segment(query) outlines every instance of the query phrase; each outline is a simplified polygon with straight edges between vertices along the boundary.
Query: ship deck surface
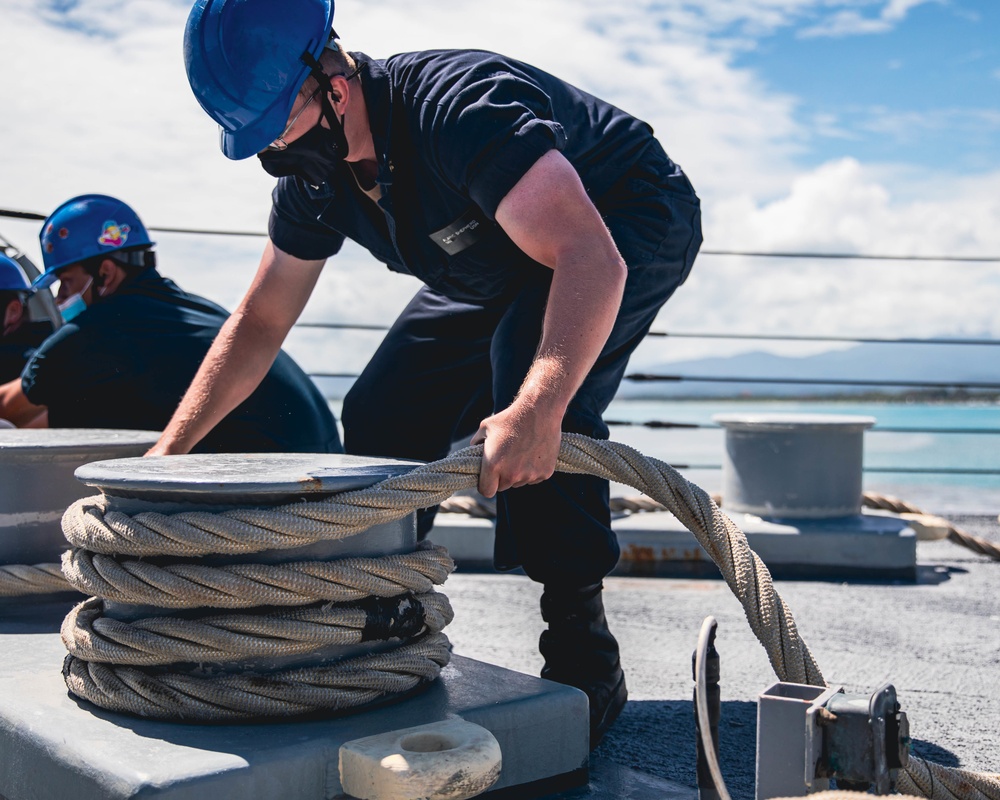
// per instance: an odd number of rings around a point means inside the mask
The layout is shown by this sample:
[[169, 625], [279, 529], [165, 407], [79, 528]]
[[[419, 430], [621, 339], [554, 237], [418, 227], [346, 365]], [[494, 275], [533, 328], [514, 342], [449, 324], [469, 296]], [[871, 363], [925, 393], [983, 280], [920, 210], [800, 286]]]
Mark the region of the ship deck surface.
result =
[[[892, 683], [909, 718], [915, 753], [942, 764], [1000, 773], [1000, 592], [1000, 565], [946, 541], [919, 543], [917, 583], [778, 581], [775, 586], [792, 611], [801, 634], [831, 684], [843, 685], [848, 692], [869, 694], [886, 682]], [[596, 775], [617, 764], [648, 776], [694, 787], [695, 744], [691, 695], [691, 657], [703, 618], [711, 613], [719, 622], [717, 645], [721, 659], [722, 721], [720, 727], [720, 755], [722, 770], [734, 800], [753, 798], [756, 737], [756, 697], [777, 680], [735, 597], [721, 580], [613, 577], [606, 580], [605, 604], [612, 629], [619, 640], [631, 698], [624, 712], [593, 756]], [[461, 565], [445, 586], [457, 614], [448, 631], [456, 653], [536, 675], [542, 663], [536, 647], [542, 624], [537, 610], [540, 587], [521, 575], [462, 574]], [[1000, 528], [995, 517], [951, 518], [967, 531], [1000, 542]], [[626, 797], [596, 782], [588, 794], [572, 793], [572, 798]], [[633, 797], [652, 797], [638, 782]]]

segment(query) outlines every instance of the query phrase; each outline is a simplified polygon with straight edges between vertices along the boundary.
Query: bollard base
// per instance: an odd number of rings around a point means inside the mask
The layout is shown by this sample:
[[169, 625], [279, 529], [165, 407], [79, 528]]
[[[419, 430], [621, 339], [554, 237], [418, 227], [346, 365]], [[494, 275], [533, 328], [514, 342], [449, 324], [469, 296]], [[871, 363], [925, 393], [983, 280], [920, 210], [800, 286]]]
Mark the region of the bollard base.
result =
[[586, 696], [578, 690], [455, 655], [438, 680], [422, 692], [397, 703], [333, 719], [242, 725], [192, 725], [151, 721], [106, 712], [68, 695], [60, 670], [65, 653], [57, 628], [67, 607], [55, 604], [31, 621], [22, 614], [17, 623], [0, 621], [0, 651], [6, 655], [0, 670], [0, 797], [10, 800], [55, 800], [71, 796], [76, 800], [111, 800], [140, 797], [186, 800], [259, 800], [278, 797], [288, 800], [343, 797], [338, 768], [339, 748], [344, 742], [404, 727], [459, 717], [488, 729], [502, 746], [503, 768], [493, 791], [512, 790], [520, 798], [539, 797], [538, 791], [584, 784], [588, 775], [588, 708]]
[[[875, 514], [861, 514], [832, 519], [813, 520], [764, 519], [750, 514], [730, 513], [731, 518], [745, 534], [749, 544], [767, 566], [773, 577], [780, 579], [863, 580], [915, 582], [916, 576], [916, 536], [903, 519]], [[621, 549], [621, 558], [612, 574], [622, 576], [680, 577], [718, 577], [718, 569], [690, 532], [671, 514], [664, 512], [630, 514], [612, 521]], [[493, 521], [456, 514], [439, 514], [428, 539], [437, 544], [445, 546], [461, 571], [493, 570]]]

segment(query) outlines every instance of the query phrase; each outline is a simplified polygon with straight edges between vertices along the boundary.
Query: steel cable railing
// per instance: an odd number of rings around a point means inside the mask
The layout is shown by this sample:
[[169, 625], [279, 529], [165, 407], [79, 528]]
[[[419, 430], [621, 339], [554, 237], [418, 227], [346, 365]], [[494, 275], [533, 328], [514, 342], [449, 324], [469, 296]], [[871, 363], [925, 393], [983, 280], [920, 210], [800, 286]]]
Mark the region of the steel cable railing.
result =
[[[702, 248], [699, 255], [732, 256], [763, 258], [820, 259], [845, 260], [917, 261], [963, 262], [968, 263], [1000, 263], [1000, 256], [918, 255], [838, 253], [810, 252], [775, 252]], [[148, 231], [183, 234], [247, 237], [265, 237], [268, 233], [261, 231], [241, 231], [179, 227], [147, 226]], [[0, 217], [34, 221], [44, 221], [47, 217], [40, 213], [0, 208]]]
[[[873, 433], [944, 434], [958, 434], [981, 435], [1000, 434], [1000, 428], [955, 428], [883, 426], [877, 424], [868, 430]], [[617, 427], [645, 427], [653, 429], [707, 429], [722, 430], [723, 426], [706, 423], [699, 423], [677, 422], [654, 420], [647, 421], [605, 420], [607, 425]]]
[[[815, 342], [872, 344], [889, 344], [985, 346], [1000, 346], [1000, 339], [931, 337], [927, 338], [905, 337], [879, 337], [779, 334], [754, 334], [742, 332], [701, 332], [679, 331], [652, 331], [647, 332], [647, 337], [660, 338], [677, 338], [768, 341]], [[359, 323], [331, 323], [315, 321], [297, 322], [295, 328], [305, 328], [341, 330], [387, 331], [390, 326]]]
[[923, 389], [957, 389], [1000, 390], [1000, 383], [994, 382], [962, 381], [905, 381], [885, 379], [854, 379], [730, 376], [684, 375], [674, 375], [639, 373], [626, 374], [625, 379], [636, 382], [700, 382], [805, 385], [912, 388]]
[[[631, 382], [683, 382], [773, 384], [810, 386], [832, 386], [967, 391], [1000, 391], [1000, 383], [983, 381], [914, 381], [871, 379], [815, 378], [734, 376], [631, 373], [624, 377]], [[651, 331], [646, 336], [661, 338], [709, 339], [906, 345], [979, 346], [1000, 346], [1000, 339], [980, 338], [844, 336], [731, 332]], [[777, 252], [702, 248], [700, 255], [759, 258], [887, 261], [914, 262], [1000, 263], [1000, 256], [916, 255], [808, 252]], [[874, 426], [872, 433], [990, 435], [1000, 433], [1000, 428], [934, 428]], [[1000, 470], [908, 467], [866, 467], [865, 472], [989, 475], [1000, 474]], [[158, 226], [148, 226], [151, 231], [177, 234], [240, 237], [265, 237], [266, 232]], [[377, 324], [306, 321], [297, 323], [295, 327], [302, 329], [349, 330], [384, 332], [389, 326]], [[608, 424], [614, 426], [640, 426], [652, 429], [704, 429], [719, 428], [714, 425], [653, 420], [641, 422], [610, 420]], [[46, 216], [35, 212], [0, 209], [0, 217], [42, 222]], [[358, 376], [353, 373], [313, 372], [312, 378], [352, 380]], [[683, 465], [688, 469], [718, 469], [719, 465]]]

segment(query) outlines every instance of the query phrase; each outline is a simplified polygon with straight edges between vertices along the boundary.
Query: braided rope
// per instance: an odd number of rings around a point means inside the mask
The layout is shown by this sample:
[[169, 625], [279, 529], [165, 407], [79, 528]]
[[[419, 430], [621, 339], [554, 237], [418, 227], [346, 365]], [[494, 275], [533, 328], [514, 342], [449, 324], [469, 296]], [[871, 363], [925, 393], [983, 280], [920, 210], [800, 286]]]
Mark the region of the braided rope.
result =
[[[317, 501], [287, 504], [274, 509], [250, 509], [213, 514], [202, 512], [168, 515], [145, 511], [132, 517], [112, 509], [104, 499], [88, 498], [71, 506], [63, 520], [72, 543], [100, 553], [117, 552], [129, 555], [189, 555], [242, 552], [302, 545], [329, 537], [342, 538], [372, 525], [397, 520], [415, 509], [437, 504], [456, 491], [477, 485], [483, 447], [471, 447], [372, 486]], [[749, 624], [765, 648], [772, 667], [782, 680], [800, 683], [822, 682], [820, 670], [799, 636], [791, 612], [774, 589], [769, 570], [750, 549], [742, 532], [716, 507], [709, 496], [662, 461], [647, 458], [630, 447], [573, 434], [564, 434], [557, 468], [563, 471], [591, 474], [629, 484], [664, 504], [694, 535], [718, 565], [728, 585], [743, 604]], [[159, 566], [75, 551], [64, 558], [64, 572], [73, 584], [94, 595], [166, 607], [200, 606], [244, 607], [248, 604], [291, 604], [292, 586], [309, 586], [310, 600], [348, 600], [357, 597], [333, 592], [332, 585], [317, 579], [316, 571], [333, 568], [314, 565], [279, 565], [265, 569], [259, 565], [236, 565], [213, 570], [197, 565]], [[394, 591], [428, 591], [421, 587], [405, 586]], [[245, 545], [239, 541], [246, 534], [254, 541]], [[298, 523], [303, 529], [288, 533]]]
[[64, 680], [72, 693], [108, 710], [164, 720], [230, 722], [254, 719], [295, 716], [322, 711], [344, 711], [411, 691], [436, 678], [450, 659], [450, 645], [445, 634], [435, 633], [397, 649], [321, 666], [284, 670], [267, 674], [250, 673], [205, 677], [189, 673], [91, 663], [67, 654], [63, 669]]
[[446, 499], [441, 502], [438, 509], [440, 513], [449, 513], [464, 514], [473, 518], [490, 519], [496, 519], [496, 500], [483, 497], [477, 497], [461, 495], [457, 495]]
[[[270, 610], [266, 613], [210, 614], [192, 619], [166, 616], [124, 621], [104, 616], [104, 601], [91, 598], [76, 606], [62, 623], [62, 639], [70, 654], [85, 661], [135, 666], [163, 665], [180, 662], [229, 662], [252, 658], [274, 658], [305, 654], [330, 645], [354, 645], [371, 639], [370, 609], [358, 604], [336, 606], [331, 604], [282, 611]], [[416, 596], [404, 595], [389, 600], [416, 614], [416, 634], [441, 632], [454, 618], [447, 596], [431, 591]], [[401, 631], [385, 630], [386, 635], [405, 633], [408, 626], [400, 625]]]
[[146, 561], [126, 559], [120, 561], [110, 556], [79, 550], [68, 551], [63, 557], [63, 574], [72, 585], [84, 593], [120, 602], [169, 608], [246, 608], [263, 605], [298, 606], [322, 600], [338, 602], [358, 600], [368, 596], [391, 597], [404, 592], [425, 593], [444, 582], [455, 567], [445, 548], [434, 547], [410, 553], [372, 558], [355, 557], [328, 562], [299, 562], [279, 564], [235, 564], [216, 567], [197, 564], [169, 564], [160, 566]]
[[6, 565], [0, 566], [0, 597], [9, 597], [68, 592], [73, 591], [74, 587], [69, 584], [63, 575], [59, 564], [37, 564], [35, 565]]
[[751, 550], [743, 533], [716, 505], [704, 490], [688, 481], [667, 464], [657, 459], [647, 458], [632, 448], [618, 443], [595, 440], [573, 434], [564, 434], [559, 468], [571, 472], [583, 472], [630, 485], [662, 504], [688, 528], [720, 569], [724, 579], [743, 606], [749, 625], [765, 649], [772, 667], [782, 681], [821, 685], [823, 678], [817, 663], [800, 637], [790, 610], [774, 588], [770, 573], [757, 555]]
[[898, 791], [938, 800], [994, 800], [1000, 796], [1000, 776], [947, 767], [929, 762], [911, 755], [906, 769], [900, 771], [897, 783]]
[[[962, 530], [949, 521], [938, 518], [934, 520], [946, 526], [948, 540], [989, 558], [1000, 561], [1000, 545]], [[914, 505], [895, 497], [866, 491], [863, 496], [863, 505], [869, 508], [886, 510], [903, 515], [910, 514], [924, 516], [932, 516]]]

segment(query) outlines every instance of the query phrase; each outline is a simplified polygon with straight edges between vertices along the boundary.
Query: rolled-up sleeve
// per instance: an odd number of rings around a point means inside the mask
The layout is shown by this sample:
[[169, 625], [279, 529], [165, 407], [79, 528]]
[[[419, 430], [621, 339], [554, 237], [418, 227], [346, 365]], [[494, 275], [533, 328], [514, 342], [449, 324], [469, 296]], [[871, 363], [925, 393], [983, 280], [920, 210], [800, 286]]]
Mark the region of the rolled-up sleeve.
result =
[[273, 244], [282, 251], [302, 260], [324, 260], [339, 252], [345, 239], [343, 235], [317, 221], [318, 214], [328, 201], [318, 201], [308, 196], [300, 181], [294, 178], [281, 178], [272, 193], [272, 207], [268, 224], [268, 235]]
[[480, 68], [473, 71], [448, 92], [435, 109], [428, 142], [446, 179], [464, 191], [492, 220], [501, 201], [540, 157], [551, 149], [562, 150], [566, 143], [566, 134], [561, 124], [552, 117], [551, 100], [544, 90], [529, 80], [509, 72]]

